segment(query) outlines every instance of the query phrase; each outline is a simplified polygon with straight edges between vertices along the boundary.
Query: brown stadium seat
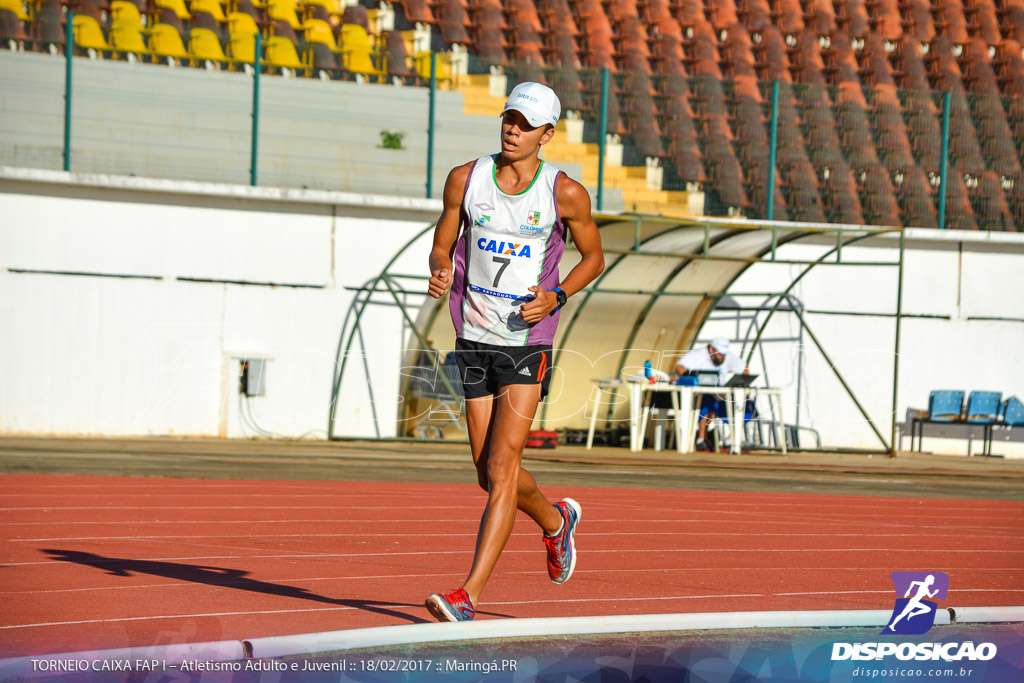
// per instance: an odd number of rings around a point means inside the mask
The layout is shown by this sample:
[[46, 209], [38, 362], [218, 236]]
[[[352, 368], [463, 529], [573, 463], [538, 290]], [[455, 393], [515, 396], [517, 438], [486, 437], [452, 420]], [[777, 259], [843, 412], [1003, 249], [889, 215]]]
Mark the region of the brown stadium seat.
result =
[[999, 20], [997, 16], [994, 0], [965, 0], [964, 15], [967, 22], [968, 31], [970, 35], [981, 38], [988, 45], [996, 45], [1001, 39]]
[[769, 82], [776, 81], [791, 81], [787, 52], [783, 37], [775, 26], [766, 26], [761, 33], [761, 42], [754, 46], [755, 66], [760, 80]]
[[550, 87], [558, 94], [563, 111], [584, 111], [586, 107], [582, 91], [582, 86], [579, 71], [569, 65], [568, 67], [555, 67], [550, 74]]
[[473, 27], [471, 31], [472, 35], [474, 50], [486, 63], [505, 63], [508, 59], [505, 49], [507, 45], [504, 37], [506, 28], [503, 10], [498, 0], [488, 0], [478, 3], [471, 13]]
[[964, 172], [951, 163], [946, 184], [946, 204], [945, 227], [949, 229], [978, 230], [978, 228], [964, 178]]
[[661, 33], [655, 41], [651, 59], [655, 72], [660, 74], [684, 76], [688, 75], [684, 65], [685, 54], [684, 56], [681, 40], [675, 36]]
[[933, 11], [936, 17], [936, 30], [953, 44], [961, 45], [967, 41], [968, 37], [967, 23], [963, 13], [963, 8], [959, 0], [937, 0], [933, 6]]
[[708, 4], [708, 10], [707, 15], [710, 22], [716, 33], [725, 30], [727, 34], [731, 32], [731, 28], [738, 23], [737, 7], [734, 0], [716, 0]]
[[688, 51], [688, 71], [695, 76], [709, 76], [720, 79], [723, 77], [719, 64], [719, 57], [716, 39], [711, 31], [709, 24], [704, 23], [688, 42], [688, 49], [684, 43], [684, 51]]
[[91, 17], [102, 24], [105, 22], [106, 18], [100, 4], [91, 0], [70, 0], [67, 6], [68, 12], [72, 12], [76, 15], [86, 15]]
[[1020, 43], [1012, 39], [1005, 39], [999, 43], [996, 49], [996, 55], [992, 63], [1001, 92], [1009, 96], [1019, 96], [1024, 95], [1024, 59]]
[[307, 44], [313, 69], [326, 72], [330, 75], [336, 73], [339, 69], [339, 67], [335, 53], [326, 44], [322, 43], [313, 42]]
[[472, 41], [468, 29], [472, 24], [469, 17], [468, 7], [465, 0], [445, 0], [437, 9], [437, 15], [439, 19], [441, 34], [446, 43], [453, 44], [470, 45]]
[[230, 8], [231, 12], [237, 12], [248, 15], [251, 17], [258, 23], [262, 21], [262, 14], [259, 9], [257, 9], [252, 0], [232, 0], [231, 6]]
[[934, 191], [927, 175], [919, 166], [912, 165], [902, 171], [902, 182], [898, 185], [897, 193], [900, 206], [903, 225], [910, 227], [926, 227], [933, 228], [937, 227], [937, 210], [934, 195]]
[[803, 9], [799, 0], [777, 0], [775, 4], [774, 23], [779, 29], [783, 36], [791, 36], [795, 37], [805, 26], [803, 19]]
[[964, 172], [980, 177], [986, 168], [986, 164], [984, 159], [973, 123], [969, 103], [966, 95], [962, 93], [951, 93], [949, 149], [950, 163], [958, 165]]
[[436, 24], [437, 22], [434, 15], [431, 10], [432, 3], [427, 0], [397, 0], [402, 7], [405, 18], [410, 22], [414, 23]]
[[980, 229], [1002, 231], [1015, 231], [1014, 221], [1000, 182], [999, 173], [991, 169], [984, 172], [979, 180], [976, 188], [969, 192], [976, 220]]
[[892, 184], [887, 169], [879, 163], [870, 164], [854, 165], [854, 172], [860, 192], [863, 212], [865, 220], [872, 225], [895, 226], [902, 225], [899, 213], [899, 206], [894, 194]]
[[688, 29], [692, 29], [696, 24], [706, 23], [706, 17], [703, 4], [701, 0], [675, 0], [673, 3], [673, 13], [679, 23], [685, 34]]
[[415, 75], [402, 32], [397, 30], [384, 33], [386, 61], [386, 70], [389, 77], [405, 80], [414, 78]]
[[662, 157], [665, 153], [661, 140], [661, 134], [657, 119], [658, 115], [654, 99], [654, 90], [650, 77], [643, 73], [636, 72], [622, 74], [622, 96], [620, 102], [628, 122], [628, 126], [638, 152], [641, 157]]
[[818, 36], [809, 26], [803, 30], [797, 37], [797, 41], [791, 53], [791, 65], [790, 70], [793, 76], [794, 81], [804, 84], [822, 86], [826, 85], [825, 70], [825, 64], [821, 54]]
[[802, 110], [802, 120], [805, 132], [805, 143], [808, 155], [816, 167], [820, 168], [843, 160], [842, 148], [827, 92], [819, 88], [807, 88], [800, 91], [800, 99]]
[[1024, 231], [1024, 175], [1019, 175], [1009, 179], [1011, 185], [1005, 190], [1004, 195], [1008, 203], [1011, 215], [1014, 221], [1016, 232]]
[[853, 172], [845, 161], [841, 159], [837, 159], [819, 168], [826, 219], [828, 222], [859, 225], [865, 224], [865, 220]]
[[573, 36], [562, 32], [548, 32], [546, 46], [544, 51], [545, 61], [550, 64], [561, 65], [570, 68], [580, 68], [582, 64], [580, 59], [577, 41]]
[[941, 151], [942, 143], [940, 113], [934, 102], [934, 95], [929, 91], [908, 91], [903, 108], [905, 122], [906, 120], [908, 138], [918, 164], [928, 173], [939, 173], [941, 164]]
[[837, 29], [854, 38], [860, 38], [866, 36], [870, 31], [870, 18], [866, 8], [864, 0], [835, 0], [835, 6]]
[[809, 30], [813, 33], [820, 36], [829, 36], [837, 30], [837, 25], [834, 6], [832, 0], [811, 0], [805, 4], [805, 29]]
[[1001, 21], [1002, 34], [1004, 38], [1010, 39], [1020, 42], [1024, 42], [1024, 6], [1019, 6], [1016, 5], [1004, 7], [998, 15]]
[[894, 75], [898, 86], [903, 90], [922, 91], [930, 90], [930, 84], [928, 80], [928, 71], [919, 48], [920, 43], [915, 39], [905, 34], [897, 45], [896, 50], [893, 55]]
[[509, 29], [525, 25], [530, 25], [540, 34], [544, 29], [538, 13], [539, 7], [534, 4], [533, 0], [508, 0], [504, 5], [508, 20]]
[[737, 5], [737, 17], [748, 29], [752, 33], [761, 31], [768, 26], [772, 24], [771, 17], [772, 11], [770, 6], [768, 0], [738, 0]]
[[42, 7], [37, 10], [32, 27], [32, 35], [41, 49], [46, 50], [63, 51], [66, 41], [66, 36], [61, 8]]
[[903, 23], [898, 0], [873, 0], [866, 5], [870, 11], [872, 34], [877, 35], [886, 41], [898, 41], [903, 34]]
[[881, 160], [891, 172], [903, 170], [916, 164], [908, 137], [906, 126], [894, 86], [879, 86], [873, 89], [873, 111], [871, 115], [875, 132], [876, 150]]
[[743, 179], [742, 170], [729, 141], [721, 138], [710, 138], [708, 142], [705, 166], [708, 173], [711, 184], [709, 191], [722, 208], [738, 209], [749, 205], [743, 187]]
[[726, 78], [734, 80], [738, 78], [750, 78], [756, 80], [757, 74], [751, 40], [748, 32], [736, 26], [736, 30], [729, 31], [725, 42], [720, 51], [722, 65]]
[[514, 56], [517, 61], [532, 64], [543, 65], [545, 62], [541, 37], [538, 31], [529, 22], [513, 27], [509, 34], [510, 38], [509, 50]]
[[813, 166], [806, 157], [796, 158], [785, 164], [780, 163], [780, 170], [784, 179], [783, 193], [787, 201], [787, 207], [790, 219], [795, 221], [824, 222], [825, 218], [824, 208], [819, 191], [817, 177]]
[[866, 110], [857, 101], [849, 101], [835, 105], [833, 112], [840, 136], [840, 141], [845, 155], [851, 166], [855, 169], [879, 163], [873, 136], [870, 127]]
[[910, 0], [902, 4], [902, 13], [905, 29], [904, 36], [919, 42], [929, 43], [935, 35], [935, 26], [930, 4], [927, 0]]
[[[542, 23], [537, 30], [544, 31], [553, 31], [566, 32], [577, 38], [582, 34], [582, 17], [590, 14], [592, 5], [586, 5], [581, 2], [572, 7], [567, 0], [536, 0], [536, 11]], [[603, 17], [603, 11], [598, 3], [597, 9]]]

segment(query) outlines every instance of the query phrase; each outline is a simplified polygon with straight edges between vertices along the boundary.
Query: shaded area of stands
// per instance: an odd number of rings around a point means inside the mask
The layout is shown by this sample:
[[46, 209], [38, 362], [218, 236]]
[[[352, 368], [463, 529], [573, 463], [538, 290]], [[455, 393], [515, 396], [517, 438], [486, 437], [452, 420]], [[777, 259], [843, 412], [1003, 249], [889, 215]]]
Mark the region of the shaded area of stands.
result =
[[[457, 85], [460, 73], [505, 72], [509, 89], [518, 80], [541, 80], [557, 90], [567, 111], [581, 112], [587, 141], [596, 142], [600, 125], [602, 68], [612, 72], [605, 130], [623, 142], [626, 165], [660, 165], [664, 170], [663, 189], [705, 189], [708, 214], [765, 217], [770, 192], [774, 219], [936, 227], [940, 219], [943, 93], [950, 93], [949, 151], [945, 188], [945, 228], [1024, 230], [1024, 51], [1024, 3], [989, 0], [404, 0], [389, 4], [366, 0], [346, 7], [337, 0], [191, 0], [114, 0], [107, 5], [88, 0], [1, 0], [0, 41], [5, 48], [60, 53], [67, 9], [75, 12], [74, 33], [78, 52], [92, 57], [198, 66], [207, 69], [245, 69], [255, 56], [255, 35], [262, 37], [264, 63], [270, 73], [423, 86], [432, 52], [441, 52], [439, 77], [444, 85]], [[777, 83], [775, 167], [770, 166], [773, 83]]]

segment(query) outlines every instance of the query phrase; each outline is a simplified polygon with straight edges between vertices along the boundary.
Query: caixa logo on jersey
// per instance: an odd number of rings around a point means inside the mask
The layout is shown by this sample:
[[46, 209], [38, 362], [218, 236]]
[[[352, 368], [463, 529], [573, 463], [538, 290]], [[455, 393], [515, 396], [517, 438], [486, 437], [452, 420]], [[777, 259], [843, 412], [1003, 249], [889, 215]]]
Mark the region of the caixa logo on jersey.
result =
[[491, 240], [484, 238], [480, 238], [477, 243], [477, 247], [482, 251], [489, 252], [505, 256], [525, 257], [528, 258], [531, 256], [529, 244], [519, 244], [510, 242]]
[[894, 586], [896, 598], [892, 614], [887, 625], [880, 633], [884, 634], [917, 635], [927, 633], [934, 624], [938, 601], [945, 601], [950, 579], [944, 572], [931, 571], [929, 572], [893, 572], [890, 576]]

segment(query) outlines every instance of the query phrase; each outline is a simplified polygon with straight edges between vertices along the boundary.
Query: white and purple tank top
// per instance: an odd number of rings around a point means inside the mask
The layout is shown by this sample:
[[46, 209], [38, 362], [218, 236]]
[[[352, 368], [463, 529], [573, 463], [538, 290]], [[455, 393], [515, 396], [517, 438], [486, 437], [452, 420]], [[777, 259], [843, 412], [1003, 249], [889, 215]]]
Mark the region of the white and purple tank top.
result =
[[518, 194], [508, 195], [497, 186], [495, 155], [480, 158], [474, 162], [465, 189], [462, 211], [462, 231], [454, 255], [454, 277], [449, 304], [457, 336], [467, 340], [505, 346], [552, 344], [559, 316], [557, 311], [535, 324], [527, 325], [520, 316], [519, 307], [535, 298], [529, 287], [538, 285], [549, 291], [560, 284], [558, 265], [565, 251], [565, 228], [562, 224], [556, 200], [556, 186], [562, 171], [542, 161], [530, 187]]

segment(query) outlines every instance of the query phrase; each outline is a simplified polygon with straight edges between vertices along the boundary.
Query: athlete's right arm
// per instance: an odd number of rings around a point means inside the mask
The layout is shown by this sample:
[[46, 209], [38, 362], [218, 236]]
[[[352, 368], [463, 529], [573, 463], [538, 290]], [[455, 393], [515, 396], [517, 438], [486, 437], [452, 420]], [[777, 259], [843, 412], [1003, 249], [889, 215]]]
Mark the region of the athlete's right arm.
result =
[[433, 244], [429, 258], [429, 266], [431, 275], [428, 286], [428, 294], [435, 298], [441, 298], [451, 286], [454, 272], [452, 257], [459, 234], [462, 205], [466, 183], [474, 162], [470, 162], [464, 165], [455, 167], [449, 174], [444, 187], [442, 212], [434, 231]]

